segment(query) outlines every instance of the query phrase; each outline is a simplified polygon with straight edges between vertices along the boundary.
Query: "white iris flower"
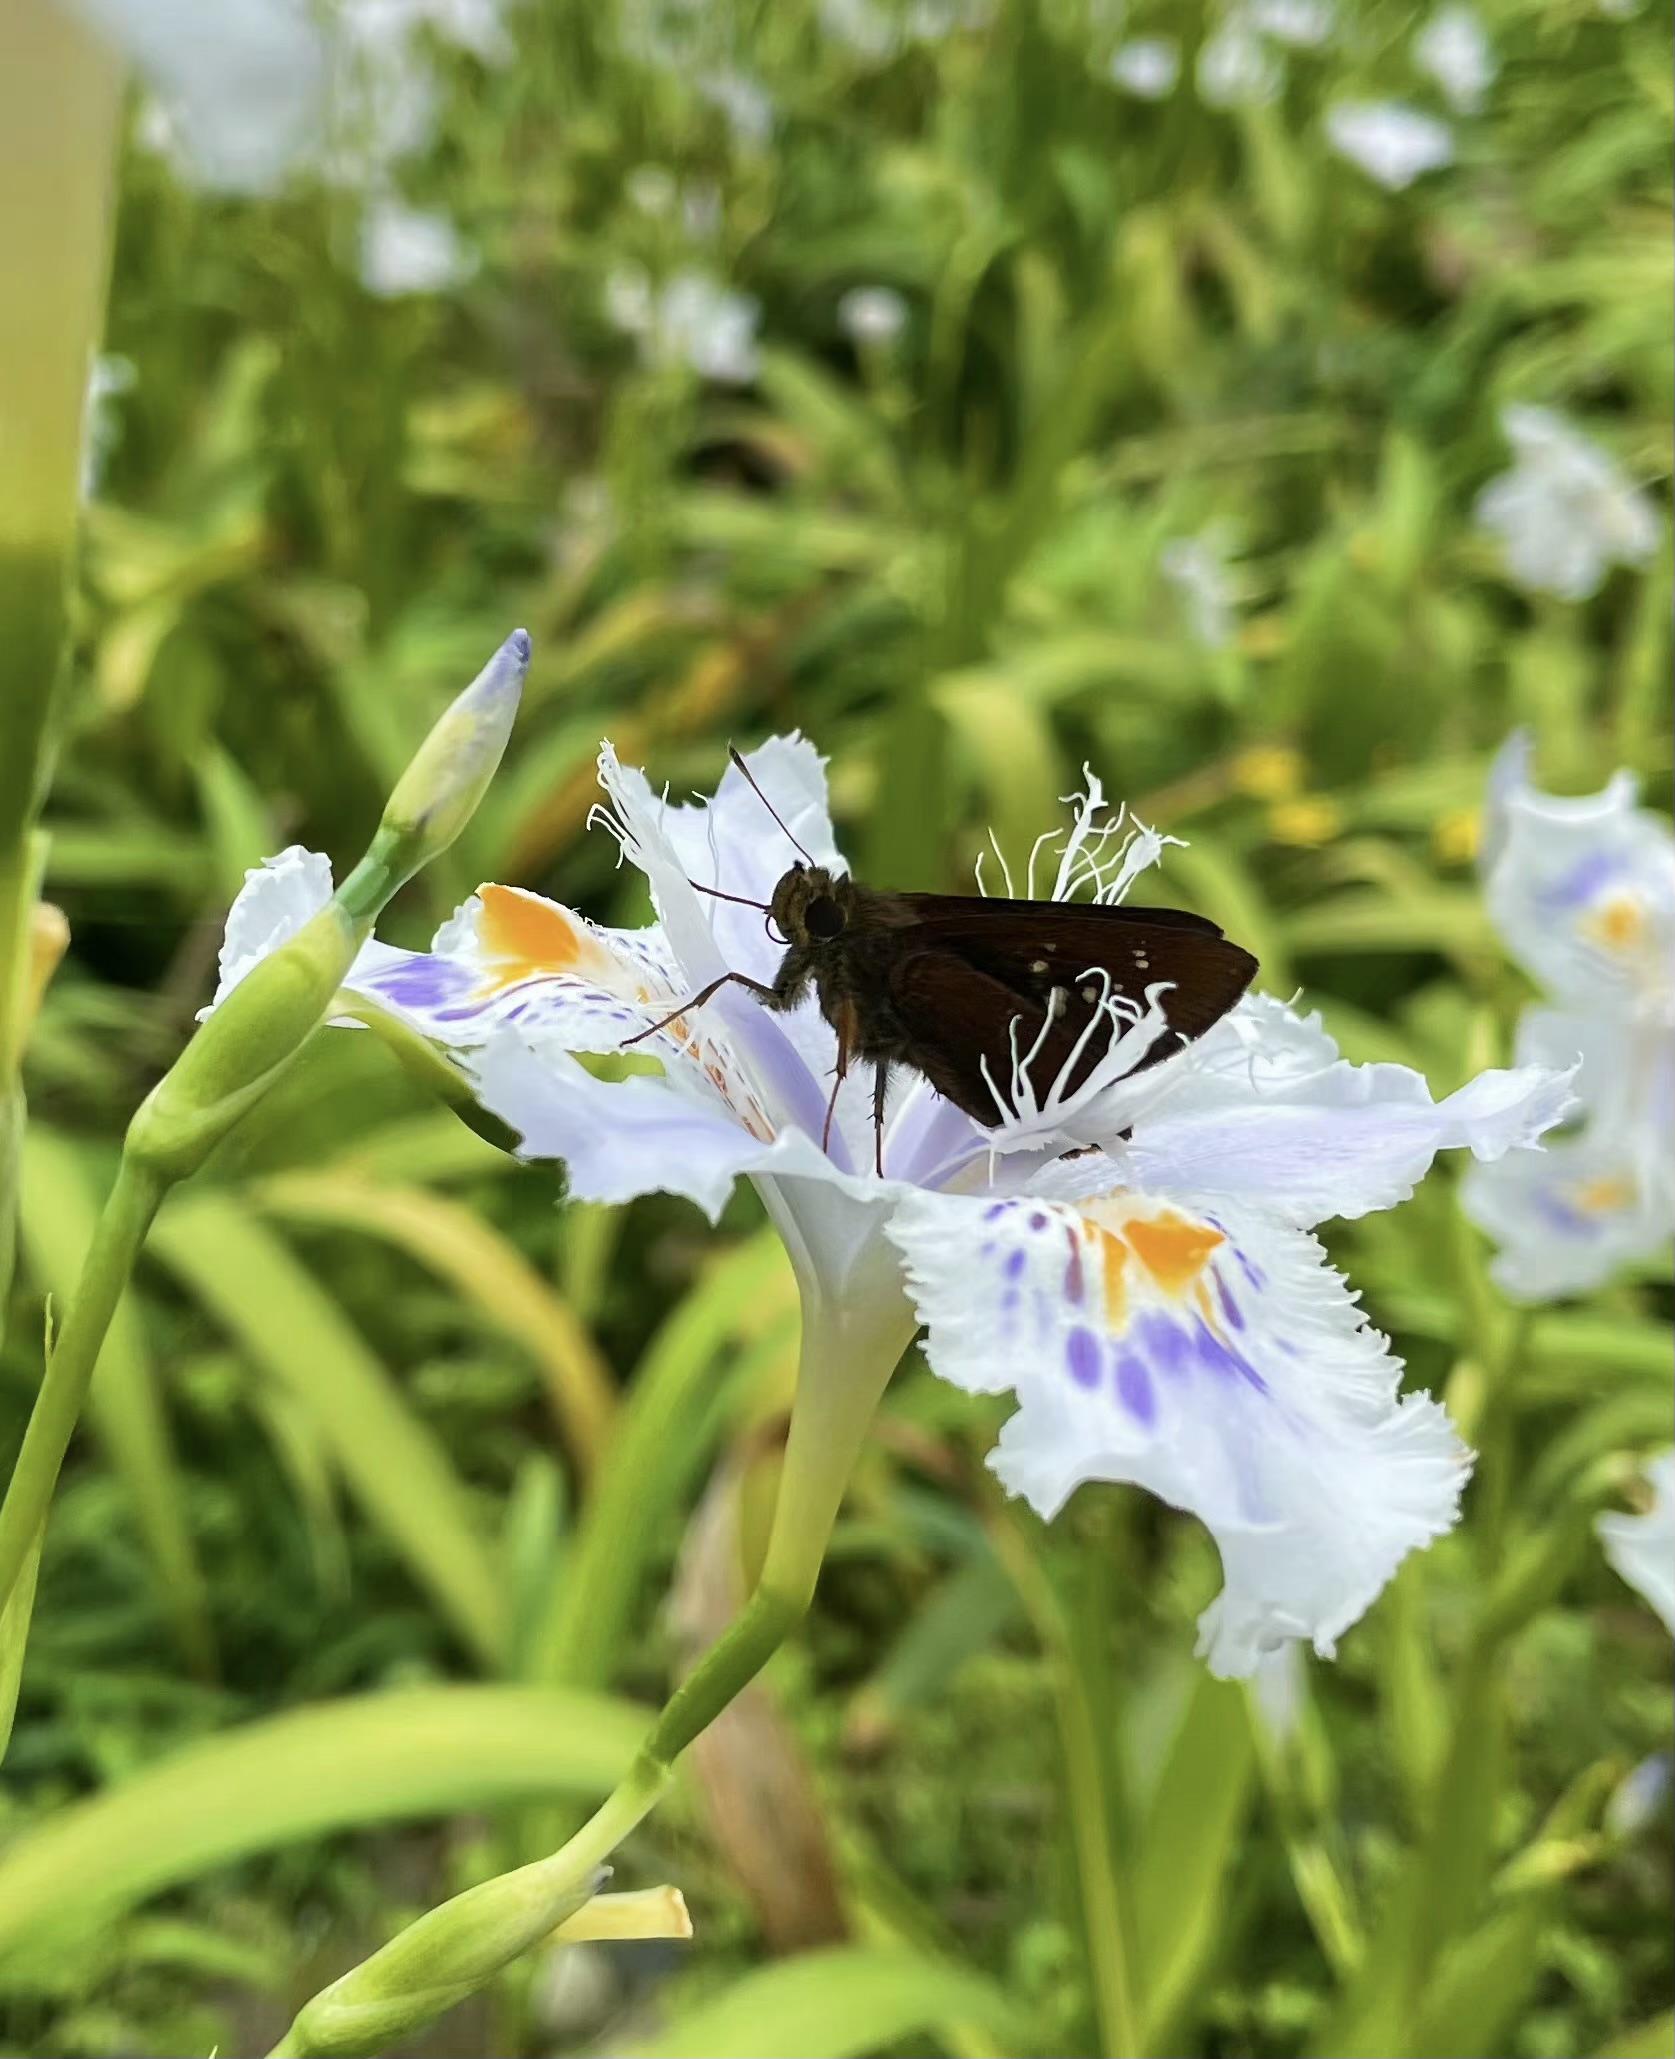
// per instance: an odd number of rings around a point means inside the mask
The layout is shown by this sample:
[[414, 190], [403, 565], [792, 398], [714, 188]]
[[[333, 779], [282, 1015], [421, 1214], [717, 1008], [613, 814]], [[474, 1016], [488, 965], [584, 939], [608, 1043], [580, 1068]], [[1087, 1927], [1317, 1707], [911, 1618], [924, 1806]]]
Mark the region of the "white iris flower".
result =
[[1504, 1290], [1524, 1301], [1545, 1300], [1598, 1287], [1627, 1261], [1654, 1254], [1675, 1234], [1675, 1177], [1667, 1143], [1675, 1128], [1675, 834], [1666, 820], [1639, 807], [1634, 776], [1620, 771], [1599, 794], [1572, 799], [1545, 794], [1530, 784], [1528, 740], [1518, 735], [1503, 749], [1492, 775], [1485, 838], [1485, 888], [1489, 911], [1509, 948], [1551, 998], [1526, 1010], [1517, 1034], [1519, 1062], [1550, 1065], [1580, 1060], [1581, 1125], [1541, 1153], [1471, 1170], [1462, 1193], [1467, 1211], [1501, 1246], [1493, 1273]]
[[1135, 97], [1147, 100], [1164, 100], [1174, 91], [1180, 73], [1180, 52], [1176, 40], [1164, 37], [1142, 37], [1129, 40], [1119, 46], [1110, 60], [1109, 74], [1113, 82]]
[[[1131, 1481], [1201, 1518], [1220, 1547], [1226, 1588], [1201, 1618], [1201, 1647], [1216, 1673], [1242, 1675], [1293, 1638], [1328, 1656], [1408, 1554], [1452, 1524], [1469, 1460], [1438, 1403], [1398, 1392], [1402, 1368], [1309, 1232], [1318, 1221], [1386, 1208], [1405, 1198], [1443, 1147], [1490, 1159], [1534, 1142], [1570, 1105], [1564, 1074], [1539, 1066], [1487, 1073], [1439, 1103], [1411, 1069], [1344, 1062], [1317, 1019], [1253, 996], [1193, 1046], [1140, 1070], [1163, 1016], [1112, 1000], [1108, 1054], [1077, 1089], [1036, 1077], [1020, 1052], [988, 1128], [904, 1070], [886, 1106], [882, 1178], [873, 1171], [871, 1085], [859, 1075], [839, 1095], [828, 1147], [820, 1141], [838, 1047], [814, 1000], [782, 1016], [729, 986], [699, 1009], [679, 1005], [728, 970], [771, 981], [780, 953], [757, 910], [704, 896], [700, 884], [766, 903], [792, 855], [761, 799], [765, 796], [814, 863], [842, 870], [828, 817], [823, 763], [804, 739], [772, 739], [746, 761], [761, 795], [733, 768], [708, 804], [671, 806], [604, 748], [600, 820], [648, 879], [658, 921], [639, 931], [610, 930], [517, 887], [482, 886], [420, 954], [370, 946], [349, 984], [452, 1053], [483, 1104], [520, 1136], [522, 1156], [564, 1161], [575, 1198], [616, 1203], [655, 1191], [686, 1196], [715, 1218], [740, 1177], [749, 1178], [785, 1239], [803, 1291], [805, 1323], [841, 1326], [848, 1347], [889, 1365], [922, 1322], [931, 1366], [956, 1386], [1018, 1399], [991, 1462], [1005, 1485], [1051, 1517], [1083, 1480]], [[1062, 849], [1052, 895], [1118, 899], [1165, 841], [1109, 812], [1092, 779]], [[292, 851], [251, 876], [229, 920], [225, 978], [283, 939], [330, 890], [326, 861]], [[576, 1054], [608, 1054], [669, 1016], [637, 1050], [661, 1060], [661, 1077], [600, 1078]]]
[[761, 368], [758, 339], [759, 305], [755, 299], [727, 288], [703, 272], [684, 268], [659, 286], [639, 267], [624, 266], [609, 274], [605, 284], [605, 312], [616, 327], [637, 339], [646, 361], [660, 365], [686, 364], [701, 377], [726, 384], [749, 384]]
[[1639, 565], [1649, 559], [1658, 546], [1659, 526], [1650, 499], [1632, 484], [1608, 455], [1551, 409], [1515, 404], [1502, 411], [1502, 429], [1515, 454], [1513, 468], [1491, 480], [1478, 497], [1474, 513], [1478, 525], [1500, 538], [1510, 575], [1526, 589], [1553, 593], [1566, 600], [1584, 600], [1597, 591], [1612, 564]]
[[1164, 545], [1159, 561], [1161, 571], [1178, 594], [1195, 640], [1208, 649], [1222, 649], [1232, 642], [1236, 626], [1234, 585], [1228, 570], [1225, 536], [1213, 528], [1196, 536], [1175, 539]]
[[1327, 109], [1323, 123], [1330, 147], [1391, 192], [1404, 190], [1425, 174], [1451, 164], [1455, 155], [1453, 133], [1445, 122], [1397, 101], [1339, 103]]
[[1618, 1574], [1646, 1600], [1675, 1634], [1675, 1450], [1670, 1450], [1650, 1461], [1645, 1469], [1652, 1489], [1652, 1506], [1642, 1515], [1607, 1514], [1598, 1518], [1596, 1526], [1608, 1559]]
[[1447, 5], [1437, 11], [1418, 33], [1413, 44], [1413, 62], [1436, 82], [1449, 104], [1457, 113], [1468, 114], [1479, 112], [1499, 68], [1478, 14], [1466, 5]]
[[163, 119], [151, 131], [170, 146], [188, 177], [215, 191], [259, 194], [272, 192], [296, 164], [319, 148], [324, 132], [329, 68], [326, 43], [305, 0], [220, 0], [208, 7], [191, 0], [73, 0], [73, 11], [83, 16], [137, 67], [159, 99]]
[[452, 222], [440, 213], [412, 208], [387, 195], [370, 201], [361, 221], [359, 268], [362, 281], [370, 293], [382, 298], [444, 292], [468, 279], [476, 266], [472, 253], [465, 248]]

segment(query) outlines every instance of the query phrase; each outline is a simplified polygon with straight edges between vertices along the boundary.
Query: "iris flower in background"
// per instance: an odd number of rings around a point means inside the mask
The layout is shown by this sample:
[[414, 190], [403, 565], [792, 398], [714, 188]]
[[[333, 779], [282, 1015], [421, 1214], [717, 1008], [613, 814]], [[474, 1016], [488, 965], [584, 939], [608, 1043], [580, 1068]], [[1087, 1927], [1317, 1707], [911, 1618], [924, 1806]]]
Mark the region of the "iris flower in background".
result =
[[1646, 1470], [1652, 1493], [1652, 1506], [1640, 1516], [1611, 1513], [1597, 1518], [1597, 1527], [1608, 1559], [1619, 1575], [1645, 1599], [1675, 1634], [1675, 1450], [1667, 1451], [1648, 1462]]
[[701, 377], [728, 384], [747, 384], [756, 378], [761, 363], [757, 335], [760, 309], [756, 299], [728, 289], [707, 274], [686, 267], [658, 285], [637, 265], [614, 269], [605, 280], [605, 312], [615, 328], [637, 339], [644, 360], [661, 367], [684, 363]]
[[1324, 117], [1325, 136], [1333, 150], [1390, 191], [1403, 191], [1422, 176], [1454, 162], [1454, 137], [1447, 123], [1398, 101], [1372, 102], [1341, 102], [1328, 108]]
[[369, 202], [362, 216], [360, 239], [360, 276], [367, 290], [380, 299], [443, 292], [463, 282], [475, 270], [475, 259], [462, 243], [453, 223], [443, 214], [413, 208], [385, 196]]
[[858, 348], [884, 350], [898, 341], [906, 326], [908, 315], [907, 302], [898, 291], [886, 285], [867, 285], [848, 289], [837, 302], [836, 315], [839, 326]]
[[1232, 642], [1236, 626], [1234, 585], [1227, 567], [1227, 539], [1214, 527], [1196, 536], [1177, 538], [1165, 544], [1159, 558], [1160, 569], [1177, 594], [1195, 640], [1208, 649], [1222, 649]]
[[[1398, 1395], [1401, 1367], [1309, 1232], [1314, 1223], [1389, 1207], [1409, 1194], [1440, 1148], [1468, 1148], [1485, 1160], [1532, 1143], [1570, 1104], [1564, 1074], [1539, 1065], [1484, 1074], [1440, 1103], [1409, 1068], [1346, 1063], [1317, 1019], [1252, 996], [1199, 1042], [1144, 1072], [1136, 1068], [1163, 1024], [1156, 988], [1143, 1006], [1111, 997], [1106, 1054], [1081, 1086], [1033, 1078], [1027, 1052], [996, 1087], [996, 1126], [986, 1128], [905, 1071], [891, 1083], [880, 1177], [872, 1171], [871, 1094], [861, 1080], [839, 1097], [828, 1149], [820, 1141], [837, 1044], [813, 1000], [778, 1016], [731, 987], [686, 1013], [679, 1005], [727, 970], [771, 980], [779, 955], [758, 911], [705, 897], [694, 881], [765, 903], [792, 855], [761, 799], [764, 794], [814, 862], [842, 870], [827, 812], [823, 764], [804, 739], [773, 739], [747, 760], [760, 796], [735, 768], [708, 805], [671, 806], [604, 748], [600, 820], [647, 879], [659, 920], [642, 930], [609, 930], [529, 891], [484, 885], [419, 954], [368, 946], [348, 984], [447, 1051], [530, 1158], [563, 1160], [575, 1198], [618, 1203], [655, 1191], [686, 1196], [715, 1218], [741, 1176], [751, 1180], [787, 1245], [803, 1291], [805, 1324], [839, 1319], [891, 1364], [921, 1322], [932, 1367], [959, 1387], [1018, 1399], [991, 1462], [1005, 1485], [1051, 1517], [1083, 1480], [1130, 1481], [1201, 1517], [1219, 1544], [1227, 1586], [1201, 1619], [1201, 1647], [1215, 1672], [1239, 1675], [1294, 1637], [1328, 1655], [1409, 1552], [1452, 1524], [1469, 1462], [1441, 1408], [1426, 1395]], [[221, 992], [311, 913], [331, 887], [326, 860], [294, 849], [250, 876], [229, 920]], [[1092, 779], [1062, 849], [1052, 895], [1118, 900], [1164, 840], [1108, 812]], [[634, 1049], [661, 1061], [661, 1076], [603, 1077], [577, 1054], [606, 1057], [674, 1010], [673, 1018]]]
[[1135, 97], [1147, 100], [1162, 100], [1174, 91], [1180, 72], [1180, 47], [1173, 38], [1143, 37], [1127, 41], [1120, 45], [1109, 60], [1109, 75], [1113, 82]]
[[311, 9], [300, 0], [221, 0], [207, 8], [192, 0], [73, 0], [73, 8], [138, 68], [158, 98], [150, 139], [168, 146], [185, 175], [216, 192], [261, 194], [273, 192], [295, 166], [320, 148], [324, 137], [330, 65], [327, 44]]
[[1467, 1213], [1501, 1246], [1493, 1272], [1502, 1289], [1524, 1301], [1545, 1300], [1598, 1287], [1627, 1262], [1654, 1255], [1675, 1235], [1675, 1175], [1668, 1144], [1675, 1127], [1675, 834], [1665, 819], [1637, 806], [1637, 780], [1625, 770], [1596, 795], [1564, 799], [1541, 792], [1529, 780], [1529, 741], [1520, 734], [1503, 748], [1491, 778], [1485, 838], [1485, 890], [1490, 914], [1510, 950], [1550, 998], [1525, 1010], [1517, 1035], [1517, 1058], [1523, 1064], [1579, 1064], [1581, 1122], [1539, 1154], [1472, 1169], [1462, 1192]]
[[1267, 104], [1277, 99], [1285, 83], [1285, 67], [1243, 9], [1233, 8], [1201, 45], [1194, 75], [1199, 98], [1207, 105], [1218, 108]]
[[1454, 112], [1469, 115], [1480, 111], [1498, 68], [1482, 22], [1472, 9], [1463, 5], [1450, 5], [1439, 9], [1416, 35], [1412, 48], [1414, 64], [1436, 82]]
[[139, 124], [140, 138], [167, 157], [184, 183], [214, 192], [271, 196], [294, 171], [309, 170], [366, 196], [359, 238], [359, 271], [367, 291], [381, 297], [448, 290], [472, 274], [476, 260], [447, 216], [408, 205], [396, 191], [397, 167], [433, 141], [441, 99], [429, 43], [441, 41], [492, 65], [508, 62], [512, 51], [499, 0], [345, 0], [326, 23], [302, 0], [219, 0], [210, 8], [169, 0], [75, 0], [75, 4], [137, 65], [154, 95]]
[[1659, 527], [1652, 504], [1605, 452], [1551, 409], [1515, 404], [1502, 410], [1501, 426], [1514, 454], [1513, 468], [1489, 481], [1478, 497], [1474, 511], [1477, 524], [1499, 539], [1511, 577], [1523, 587], [1576, 601], [1596, 593], [1612, 564], [1640, 565], [1658, 548]]

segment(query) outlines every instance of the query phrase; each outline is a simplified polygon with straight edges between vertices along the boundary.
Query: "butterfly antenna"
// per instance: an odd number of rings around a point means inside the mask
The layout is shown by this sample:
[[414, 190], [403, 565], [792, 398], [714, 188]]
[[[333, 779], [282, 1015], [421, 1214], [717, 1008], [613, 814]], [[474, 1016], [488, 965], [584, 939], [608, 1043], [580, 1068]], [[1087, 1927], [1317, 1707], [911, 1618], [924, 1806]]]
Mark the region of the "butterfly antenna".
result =
[[770, 904], [766, 904], [753, 899], [732, 894], [698, 882], [687, 881], [696, 891], [714, 898], [759, 910], [765, 914], [771, 914]]
[[736, 746], [729, 745], [729, 756], [732, 763], [741, 773], [760, 799], [784, 834], [808, 864], [812, 866], [817, 862], [790, 830], [786, 823], [753, 776]]

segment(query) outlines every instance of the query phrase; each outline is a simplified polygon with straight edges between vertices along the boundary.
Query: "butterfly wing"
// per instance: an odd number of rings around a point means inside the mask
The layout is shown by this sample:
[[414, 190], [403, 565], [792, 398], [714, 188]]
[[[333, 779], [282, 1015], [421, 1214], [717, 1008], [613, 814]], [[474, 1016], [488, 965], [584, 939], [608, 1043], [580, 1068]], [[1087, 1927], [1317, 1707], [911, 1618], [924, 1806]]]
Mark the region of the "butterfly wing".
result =
[[906, 894], [912, 923], [899, 932], [889, 971], [890, 992], [910, 1063], [976, 1120], [991, 1126], [1001, 1118], [985, 1072], [1004, 1088], [1011, 1076], [1014, 1033], [1020, 1053], [1041, 1045], [1031, 1072], [1042, 1082], [1064, 1078], [1070, 1091], [1083, 1083], [1108, 1049], [1109, 1032], [1100, 1025], [1078, 1053], [1077, 1045], [1108, 991], [1142, 1008], [1149, 988], [1162, 988], [1157, 1001], [1170, 1028], [1156, 1039], [1136, 1070], [1159, 1062], [1213, 1026], [1243, 995], [1257, 969], [1256, 960], [1204, 918], [1176, 910]]

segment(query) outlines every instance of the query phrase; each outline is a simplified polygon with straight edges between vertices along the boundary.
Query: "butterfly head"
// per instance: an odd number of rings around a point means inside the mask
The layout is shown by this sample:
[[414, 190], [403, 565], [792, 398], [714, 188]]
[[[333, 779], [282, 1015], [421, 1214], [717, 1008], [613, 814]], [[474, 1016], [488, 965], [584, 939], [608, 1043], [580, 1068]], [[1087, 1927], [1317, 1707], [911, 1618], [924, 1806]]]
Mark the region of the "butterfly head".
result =
[[805, 947], [827, 945], [843, 934], [849, 922], [853, 889], [850, 882], [823, 867], [797, 862], [781, 876], [771, 899], [771, 919], [785, 938], [793, 945]]

